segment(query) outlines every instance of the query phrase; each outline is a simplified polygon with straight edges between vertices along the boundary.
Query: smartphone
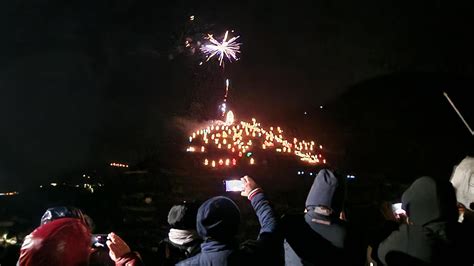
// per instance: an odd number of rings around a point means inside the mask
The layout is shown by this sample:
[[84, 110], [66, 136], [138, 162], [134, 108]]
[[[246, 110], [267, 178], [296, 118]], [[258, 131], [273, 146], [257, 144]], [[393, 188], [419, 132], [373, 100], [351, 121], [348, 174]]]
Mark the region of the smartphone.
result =
[[404, 211], [402, 208], [402, 203], [394, 203], [396, 204], [392, 204], [392, 212], [397, 215], [403, 214], [406, 215], [405, 209]]
[[93, 234], [92, 237], [91, 241], [92, 247], [97, 248], [107, 248], [106, 242], [108, 238], [108, 234]]
[[244, 190], [244, 185], [242, 180], [226, 180], [224, 181], [225, 187], [225, 191], [229, 191], [240, 192]]

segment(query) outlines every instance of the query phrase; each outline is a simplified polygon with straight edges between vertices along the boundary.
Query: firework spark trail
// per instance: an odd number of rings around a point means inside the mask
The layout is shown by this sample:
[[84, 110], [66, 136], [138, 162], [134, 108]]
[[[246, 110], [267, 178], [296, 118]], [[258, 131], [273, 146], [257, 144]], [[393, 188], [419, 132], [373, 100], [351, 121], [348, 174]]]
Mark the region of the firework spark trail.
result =
[[224, 98], [222, 104], [219, 105], [220, 113], [221, 111], [221, 115], [223, 118], [226, 114], [227, 110], [227, 100], [229, 88], [229, 79], [226, 79], [226, 83], [225, 92]]
[[229, 85], [229, 79], [226, 79], [226, 90], [224, 98], [226, 100], [228, 95]]
[[208, 38], [211, 44], [204, 45], [201, 50], [207, 57], [207, 61], [208, 61], [215, 56], [217, 56], [220, 66], [222, 66], [224, 61], [224, 57], [228, 59], [231, 63], [233, 59], [234, 60], [238, 60], [237, 55], [240, 51], [240, 47], [241, 43], [237, 43], [236, 41], [240, 36], [233, 37], [227, 40], [228, 36], [228, 32], [227, 30], [222, 41], [222, 42], [217, 41], [212, 34], [208, 34]]

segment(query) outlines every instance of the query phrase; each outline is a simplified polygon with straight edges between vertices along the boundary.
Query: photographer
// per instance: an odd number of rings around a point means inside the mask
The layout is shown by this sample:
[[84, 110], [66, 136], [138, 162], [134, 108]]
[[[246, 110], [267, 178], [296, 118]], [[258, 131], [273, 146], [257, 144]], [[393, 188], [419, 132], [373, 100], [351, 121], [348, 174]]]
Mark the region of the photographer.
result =
[[386, 265], [450, 265], [454, 261], [459, 265], [463, 265], [456, 253], [460, 251], [456, 247], [459, 235], [457, 220], [457, 216], [456, 200], [454, 190], [451, 184], [446, 181], [438, 181], [428, 177], [420, 177], [402, 194], [402, 208], [406, 211], [407, 217], [407, 223], [402, 225], [395, 231], [388, 236], [378, 247], [378, 256], [382, 263]]
[[281, 221], [283, 234], [285, 238], [284, 246], [285, 256], [285, 265], [358, 265], [363, 264], [364, 254], [363, 246], [359, 245], [356, 240], [343, 217], [342, 209], [344, 202], [344, 187], [333, 172], [326, 169], [322, 169], [315, 178], [307, 197], [305, 205], [306, 207], [304, 214], [287, 215], [283, 216]]
[[198, 234], [202, 237], [204, 241], [201, 246], [201, 252], [195, 256], [181, 262], [176, 265], [279, 265], [283, 264], [281, 253], [281, 239], [278, 235], [277, 228], [277, 220], [273, 210], [262, 191], [251, 177], [245, 176], [241, 179], [244, 185], [244, 189], [241, 194], [249, 199], [255, 211], [261, 226], [257, 240], [250, 240], [243, 243], [239, 246], [236, 242], [236, 236], [240, 222], [240, 211], [236, 204], [229, 198], [220, 196], [209, 199], [200, 206], [197, 216], [197, 226]]
[[[89, 265], [92, 253], [97, 251], [91, 247], [91, 242], [92, 238], [90, 226], [86, 217], [81, 210], [73, 207], [61, 207], [48, 208], [48, 210], [42, 215], [40, 226], [25, 238], [20, 251], [20, 256], [17, 265], [23, 266], [38, 265], [50, 266], [71, 265]], [[110, 257], [115, 263], [115, 265], [141, 265], [141, 260], [137, 254], [130, 251], [126, 243], [119, 237], [113, 233], [111, 233], [107, 242]]]
[[17, 265], [88, 265], [90, 252], [91, 235], [89, 225], [84, 215], [81, 210], [73, 207], [65, 207], [61, 206], [47, 209], [41, 218], [40, 222], [40, 226], [27, 236], [24, 241], [20, 250], [20, 256]]

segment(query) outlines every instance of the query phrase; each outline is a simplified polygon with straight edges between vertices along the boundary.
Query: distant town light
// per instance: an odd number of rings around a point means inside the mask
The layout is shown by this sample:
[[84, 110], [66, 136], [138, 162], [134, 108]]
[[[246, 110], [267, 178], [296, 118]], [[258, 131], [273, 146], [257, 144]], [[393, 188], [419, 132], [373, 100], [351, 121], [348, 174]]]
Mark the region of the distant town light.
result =
[[0, 192], [0, 196], [9, 196], [18, 195], [19, 193], [15, 191], [11, 192]]
[[128, 164], [118, 163], [112, 162], [114, 163], [110, 163], [110, 166], [115, 167], [124, 168], [128, 168], [129, 166]]

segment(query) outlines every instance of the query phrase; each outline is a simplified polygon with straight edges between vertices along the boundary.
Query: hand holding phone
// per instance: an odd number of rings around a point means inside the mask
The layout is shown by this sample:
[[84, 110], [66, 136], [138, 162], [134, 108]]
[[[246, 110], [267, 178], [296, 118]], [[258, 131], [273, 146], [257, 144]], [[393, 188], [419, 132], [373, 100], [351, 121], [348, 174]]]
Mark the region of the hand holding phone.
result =
[[402, 209], [402, 203], [394, 203], [396, 204], [392, 204], [392, 210], [395, 215], [406, 214], [405, 210]]
[[117, 265], [118, 260], [124, 256], [126, 254], [131, 252], [130, 248], [124, 240], [114, 233], [112, 231], [108, 236], [107, 246], [109, 249], [109, 254], [110, 258], [116, 262]]
[[257, 188], [258, 188], [258, 186], [254, 180], [250, 177], [246, 175], [247, 176], [242, 177], [241, 180], [243, 183], [243, 189], [241, 193], [242, 196], [247, 197], [249, 196], [250, 192]]
[[405, 210], [403, 209], [402, 208], [402, 203], [394, 203], [396, 204], [392, 204], [392, 210], [393, 214], [397, 220], [399, 222], [403, 223], [407, 223], [407, 215]]

